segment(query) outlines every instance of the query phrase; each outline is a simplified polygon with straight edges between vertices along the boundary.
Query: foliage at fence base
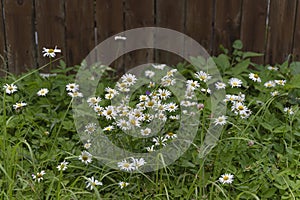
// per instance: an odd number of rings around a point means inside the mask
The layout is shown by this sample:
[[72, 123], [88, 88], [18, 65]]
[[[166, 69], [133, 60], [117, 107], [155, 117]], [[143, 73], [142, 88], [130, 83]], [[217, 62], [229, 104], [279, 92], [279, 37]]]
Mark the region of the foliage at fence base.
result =
[[[199, 79], [199, 74], [192, 65], [179, 63], [174, 69], [187, 78], [194, 81], [194, 91], [200, 101], [196, 103], [200, 121], [198, 133], [189, 149], [174, 163], [156, 171], [145, 173], [141, 171], [128, 173], [123, 161], [119, 163], [123, 170], [112, 169], [98, 163], [97, 158], [88, 153], [89, 141], [83, 143], [75, 128], [71, 105], [73, 100], [82, 96], [69, 88], [76, 78], [72, 71], [78, 69], [65, 66], [63, 62], [49, 74], [44, 74], [34, 71], [18, 76], [11, 75], [0, 80], [4, 88], [1, 97], [0, 122], [2, 127], [0, 131], [0, 139], [1, 154], [0, 171], [2, 178], [0, 182], [0, 199], [121, 199], [290, 199], [300, 199], [300, 175], [299, 161], [300, 115], [299, 109], [300, 83], [300, 62], [287, 62], [273, 66], [253, 64], [249, 58], [260, 55], [252, 52], [243, 52], [241, 43], [237, 41], [233, 46], [233, 52], [225, 52], [213, 58], [222, 75], [223, 81], [215, 84], [216, 88], [226, 91], [224, 101], [227, 105], [227, 116], [211, 116], [208, 88], [203, 80]], [[164, 141], [166, 135], [161, 135], [161, 146], [146, 140], [142, 144], [127, 136], [113, 123], [114, 129], [105, 135], [120, 145], [124, 139], [129, 149], [144, 151], [153, 144], [154, 151], [169, 142]], [[223, 126], [222, 132], [217, 144], [207, 156], [201, 158], [201, 146], [210, 122], [215, 126]], [[98, 105], [106, 109], [109, 104], [105, 96], [107, 87], [114, 88], [116, 79], [111, 77], [111, 73], [107, 73], [98, 84], [97, 95], [104, 100]], [[90, 132], [95, 132], [108, 127], [110, 121], [104, 115], [99, 118], [101, 127], [94, 127], [90, 124], [83, 128]], [[176, 132], [176, 118], [165, 121], [165, 130]], [[147, 166], [147, 161], [125, 158], [129, 164], [136, 163]], [[142, 88], [135, 93], [133, 100], [138, 102], [140, 95], [150, 89]], [[179, 110], [185, 106], [171, 96], [169, 100], [179, 104]], [[163, 157], [158, 157], [158, 161], [163, 161]], [[152, 88], [152, 92], [160, 88]]]

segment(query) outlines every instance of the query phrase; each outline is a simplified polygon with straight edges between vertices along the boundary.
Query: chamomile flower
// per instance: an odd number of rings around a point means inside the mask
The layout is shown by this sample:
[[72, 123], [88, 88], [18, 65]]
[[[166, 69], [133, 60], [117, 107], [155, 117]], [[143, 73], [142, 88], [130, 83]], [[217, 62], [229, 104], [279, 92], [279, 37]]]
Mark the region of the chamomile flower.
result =
[[278, 67], [270, 66], [268, 66], [267, 69], [271, 71], [278, 71]]
[[266, 81], [268, 82], [264, 83], [264, 86], [267, 88], [275, 87], [276, 85], [274, 81]]
[[149, 146], [151, 147], [146, 147], [146, 150], [149, 152], [154, 152], [155, 151], [154, 146], [154, 145]]
[[196, 78], [197, 78], [201, 81], [206, 82], [211, 79], [211, 76], [208, 74], [202, 71], [200, 71], [194, 74]]
[[103, 112], [103, 115], [107, 118], [105, 119], [109, 120], [117, 116], [117, 113], [114, 107], [112, 106], [107, 106]]
[[79, 90], [79, 85], [75, 83], [70, 83], [66, 85], [66, 90], [71, 92], [75, 92]]
[[223, 174], [219, 179], [219, 181], [223, 184], [231, 184], [233, 182], [234, 176], [235, 175], [229, 174]]
[[60, 163], [57, 167], [58, 171], [65, 171], [67, 168], [67, 164], [68, 166], [69, 162], [64, 161]]
[[171, 93], [171, 92], [165, 89], [159, 89], [158, 92], [158, 96], [163, 100], [165, 100], [170, 97]]
[[152, 78], [154, 75], [155, 77], [155, 72], [154, 72], [150, 70], [146, 70], [145, 73], [145, 77]]
[[165, 146], [167, 141], [168, 140], [164, 137], [159, 136], [157, 137], [152, 139], [152, 140], [155, 144], [153, 145], [158, 146]]
[[135, 170], [138, 170], [138, 168], [146, 164], [145, 160], [144, 159], [144, 158], [137, 159], [133, 158], [132, 158], [132, 163], [135, 168]]
[[172, 103], [167, 104], [167, 110], [170, 112], [174, 112], [178, 109], [178, 105], [174, 103], [170, 102]]
[[21, 109], [21, 108], [26, 106], [27, 104], [28, 103], [20, 102], [15, 104], [14, 103], [13, 108], [16, 110]]
[[86, 133], [91, 134], [95, 132], [97, 127], [95, 123], [90, 123], [86, 125], [85, 128], [85, 132], [88, 132]]
[[287, 107], [285, 107], [284, 110], [284, 112], [290, 115], [293, 115], [294, 113], [295, 112], [291, 109], [293, 108]]
[[129, 86], [130, 86], [134, 85], [137, 79], [135, 75], [131, 74], [124, 74], [121, 78], [122, 82], [125, 83]]
[[48, 94], [49, 90], [47, 88], [44, 88], [40, 89], [37, 93], [38, 96], [46, 96]]
[[103, 185], [103, 183], [97, 180], [92, 176], [91, 178], [86, 178], [89, 180], [85, 183], [87, 184], [86, 188], [90, 188], [90, 190], [93, 190], [95, 187], [101, 185], [99, 186]]
[[91, 108], [92, 107], [98, 105], [98, 104], [101, 100], [101, 98], [99, 97], [92, 97], [88, 98], [87, 102]]
[[147, 129], [141, 129], [141, 135], [143, 136], [147, 136], [151, 134], [151, 129], [149, 128], [145, 128]]
[[261, 78], [257, 75], [259, 74], [251, 73], [249, 75], [249, 79], [253, 80], [255, 82], [261, 82]]
[[83, 163], [87, 164], [92, 162], [92, 155], [88, 152], [86, 151], [82, 151], [80, 156], [79, 157], [79, 161], [80, 159]]
[[148, 101], [149, 99], [150, 98], [146, 95], [140, 95], [139, 98], [140, 101]]
[[187, 80], [186, 84], [187, 88], [187, 90], [195, 90], [195, 89], [200, 87], [200, 83], [199, 85], [198, 81], [191, 80]]
[[117, 163], [117, 164], [120, 169], [120, 170], [129, 171], [127, 172], [135, 170], [135, 168], [134, 164], [130, 162], [125, 159], [122, 161]]
[[114, 129], [114, 126], [110, 125], [102, 129], [105, 131], [110, 131]]
[[152, 64], [152, 66], [156, 69], [163, 70], [166, 66], [166, 64]]
[[130, 123], [124, 119], [119, 119], [118, 121], [117, 119], [116, 125], [120, 128], [125, 131], [126, 130], [130, 130], [131, 128]]
[[128, 182], [124, 182], [122, 181], [118, 183], [119, 186], [122, 190], [125, 186], [126, 187], [130, 184]]
[[216, 126], [217, 125], [225, 125], [227, 121], [227, 116], [222, 115], [222, 116], [217, 117], [214, 122]]
[[280, 93], [279, 92], [275, 90], [276, 91], [274, 91], [269, 94], [272, 94], [270, 95], [274, 97], [279, 95]]
[[73, 92], [69, 92], [68, 95], [73, 98], [79, 97], [83, 97], [83, 94], [80, 92], [77, 91]]
[[13, 84], [8, 85], [10, 84], [6, 84], [2, 87], [4, 88], [6, 93], [8, 94], [12, 94], [17, 91], [17, 86]]
[[286, 80], [275, 80], [275, 83], [278, 85], [284, 86], [286, 82]]
[[229, 79], [229, 82], [228, 82], [232, 88], [235, 87], [241, 87], [242, 83], [243, 82], [239, 79], [237, 78], [233, 78]]
[[61, 50], [56, 48], [58, 47], [56, 45], [54, 49], [50, 49], [43, 47], [43, 51], [42, 52], [44, 57], [46, 57], [46, 56], [50, 58], [54, 58], [56, 55], [56, 53], [61, 53]]
[[222, 82], [219, 82], [215, 83], [215, 86], [217, 90], [224, 89], [226, 88], [226, 84]]
[[32, 177], [33, 179], [38, 181], [39, 183], [42, 179], [43, 181], [43, 176], [46, 174], [44, 170], [40, 171], [42, 172], [37, 172], [36, 174], [32, 174]]
[[177, 138], [177, 135], [176, 134], [172, 132], [168, 132], [165, 136], [166, 139], [173, 139]]
[[88, 141], [84, 144], [84, 147], [85, 149], [89, 149], [91, 147], [91, 143], [90, 140], [86, 140]]

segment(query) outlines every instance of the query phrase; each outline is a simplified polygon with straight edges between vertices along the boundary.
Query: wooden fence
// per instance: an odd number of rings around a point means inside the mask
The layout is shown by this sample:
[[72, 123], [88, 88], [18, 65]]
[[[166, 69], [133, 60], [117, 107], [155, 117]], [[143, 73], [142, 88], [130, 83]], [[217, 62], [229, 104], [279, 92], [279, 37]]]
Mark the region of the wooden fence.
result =
[[[42, 65], [49, 61], [41, 55], [42, 47], [52, 47], [56, 45], [62, 50], [62, 54], [68, 65], [78, 64], [96, 45], [110, 36], [129, 29], [148, 26], [155, 26], [173, 29], [184, 33], [198, 41], [212, 55], [219, 53], [219, 45], [223, 44], [228, 49], [234, 40], [241, 39], [244, 44], [244, 49], [264, 53], [265, 57], [257, 58], [256, 62], [273, 64], [283, 62], [291, 52], [299, 60], [300, 52], [300, 0], [0, 0], [0, 53], [1, 57], [0, 62], [1, 68], [12, 73], [19, 73]], [[155, 52], [148, 50], [139, 50], [121, 57], [112, 65], [122, 73], [128, 67], [146, 62], [175, 63], [180, 58], [162, 51]]]

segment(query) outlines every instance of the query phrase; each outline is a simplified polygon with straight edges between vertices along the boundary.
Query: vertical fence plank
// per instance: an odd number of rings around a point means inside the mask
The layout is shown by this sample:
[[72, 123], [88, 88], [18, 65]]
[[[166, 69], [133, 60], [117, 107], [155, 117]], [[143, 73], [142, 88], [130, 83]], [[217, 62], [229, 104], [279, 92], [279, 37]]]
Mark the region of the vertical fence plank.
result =
[[[137, 1], [133, 0], [127, 0], [125, 3], [125, 29], [128, 30], [130, 29], [143, 27], [150, 26], [154, 26], [154, 1], [152, 0]], [[149, 63], [153, 63], [154, 62], [153, 57], [153, 49], [144, 49], [140, 50], [137, 50], [133, 52], [129, 53], [125, 56], [125, 69], [127, 70], [131, 68], [140, 64]], [[153, 38], [149, 37], [146, 42], [149, 43], [154, 43]], [[145, 36], [141, 36], [143, 40]]]
[[293, 52], [294, 60], [295, 60], [299, 61], [300, 59], [300, 1], [298, 0], [297, 7], [297, 11], [295, 20], [296, 20], [294, 33], [293, 46]]
[[[261, 53], [265, 53], [266, 37], [266, 23], [268, 3], [268, 0], [244, 0], [243, 3], [243, 9], [241, 27], [241, 39], [244, 45], [244, 50], [257, 52]], [[262, 64], [263, 64], [264, 60], [264, 56], [260, 57], [254, 58], [251, 60], [257, 63]]]
[[270, 6], [270, 15], [269, 20], [270, 22], [268, 30], [267, 56], [265, 58], [265, 63], [275, 64], [276, 63], [281, 63], [287, 59], [287, 55], [292, 52], [292, 45], [294, 28], [294, 24], [296, 8], [296, 0], [281, 0], [279, 1], [271, 1]]
[[76, 65], [80, 64], [83, 60], [94, 47], [95, 45], [94, 22], [94, 0], [85, 0], [84, 2], [81, 0], [65, 0], [65, 15], [66, 37], [66, 56], [68, 65], [73, 66], [71, 65]]
[[188, 0], [187, 2], [186, 15], [186, 28], [185, 33], [189, 36], [196, 40], [201, 45], [205, 48], [208, 53], [212, 53], [212, 39], [213, 7], [213, 1], [201, 0]]
[[36, 15], [36, 30], [38, 34], [38, 50], [37, 57], [38, 65], [41, 66], [49, 62], [49, 59], [43, 57], [42, 52], [43, 47], [49, 48], [53, 48], [57, 45], [58, 48], [62, 50], [62, 53], [57, 56], [65, 55], [66, 50], [65, 45], [64, 10], [64, 2], [60, 0], [53, 0], [49, 1], [45, 0], [37, 0], [35, 5]]
[[34, 21], [33, 17], [34, 15], [33, 0], [4, 0], [5, 15], [6, 39], [7, 48], [8, 66], [8, 71], [14, 74], [19, 74], [26, 71], [26, 69], [35, 68], [36, 66], [35, 50], [34, 31]]
[[3, 13], [3, 8], [2, 1], [0, 1], [0, 32], [0, 77], [4, 76], [5, 74], [4, 70], [5, 72], [7, 69], [6, 64], [5, 47], [5, 37], [4, 28], [3, 23], [4, 25]]
[[220, 0], [216, 0], [215, 9], [215, 16], [214, 33], [215, 31], [214, 40], [214, 47], [213, 52], [215, 55], [221, 52], [219, 48], [221, 44], [226, 48], [231, 49], [232, 44], [236, 39], [240, 39], [240, 30], [241, 20], [242, 4], [242, 0], [226, 0], [228, 1]]
[[[185, 15], [185, 0], [157, 0], [156, 5], [156, 24], [160, 27], [172, 29], [183, 33], [184, 31]], [[168, 65], [175, 65], [184, 60], [178, 56], [166, 51], [161, 51], [157, 50], [155, 54], [156, 59], [155, 57], [157, 63], [164, 63]], [[165, 46], [171, 45], [166, 43]], [[163, 41], [158, 41], [161, 42], [165, 42]]]
[[[123, 31], [124, 29], [123, 3], [123, 0], [96, 0], [96, 14], [95, 18], [97, 27], [97, 42], [98, 44], [106, 39], [111, 36]], [[111, 64], [112, 69], [113, 68], [121, 75], [125, 72], [124, 63], [124, 57], [121, 57]]]

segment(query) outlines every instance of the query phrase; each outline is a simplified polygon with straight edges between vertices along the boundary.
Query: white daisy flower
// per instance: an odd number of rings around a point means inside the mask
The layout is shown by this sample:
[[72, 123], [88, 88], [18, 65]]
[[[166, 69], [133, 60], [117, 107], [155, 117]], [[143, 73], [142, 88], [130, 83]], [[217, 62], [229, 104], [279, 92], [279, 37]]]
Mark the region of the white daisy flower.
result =
[[60, 163], [57, 167], [58, 171], [65, 171], [67, 168], [67, 164], [68, 166], [69, 162], [64, 161]]
[[166, 68], [166, 64], [152, 64], [152, 66], [156, 69], [163, 70], [164, 68], [165, 66]]
[[91, 108], [92, 107], [93, 107], [97, 105], [101, 100], [101, 98], [99, 97], [91, 97], [89, 98], [88, 98], [87, 102]]
[[40, 89], [37, 93], [38, 96], [46, 96], [48, 94], [49, 90], [47, 88], [44, 88]]
[[125, 83], [129, 86], [130, 86], [134, 85], [137, 79], [135, 75], [131, 74], [124, 74], [121, 78], [122, 82]]
[[215, 83], [215, 86], [217, 90], [224, 89], [226, 88], [226, 84], [222, 82], [219, 82]]
[[261, 82], [261, 80], [259, 76], [257, 75], [259, 74], [251, 73], [249, 75], [249, 79], [253, 80], [255, 82]]
[[167, 110], [170, 112], [174, 112], [178, 109], [178, 105], [174, 103], [170, 102], [172, 103], [167, 104]]
[[73, 92], [69, 92], [68, 95], [73, 98], [79, 97], [83, 97], [83, 94], [80, 92], [77, 91]]
[[171, 96], [171, 92], [165, 89], [160, 89], [156, 92], [158, 92], [158, 96], [163, 100], [165, 100]]
[[264, 82], [264, 86], [267, 88], [275, 87], [276, 86], [274, 81], [269, 81], [265, 83]]
[[21, 102], [19, 103], [17, 103], [13, 105], [13, 108], [16, 110], [21, 108], [27, 105], [27, 103]]
[[154, 152], [155, 151], [154, 146], [153, 144], [152, 146], [148, 147], [146, 147], [146, 150], [149, 152]]
[[127, 182], [122, 182], [124, 181], [118, 183], [118, 184], [121, 189], [123, 189], [123, 188], [128, 186], [130, 184]]
[[284, 110], [284, 112], [290, 115], [293, 115], [294, 113], [295, 112], [291, 109], [293, 108], [287, 107], [285, 107]]
[[91, 143], [90, 140], [86, 140], [88, 141], [84, 144], [84, 147], [85, 149], [89, 149], [91, 147]]
[[97, 128], [96, 124], [94, 123], [90, 123], [86, 125], [85, 128], [85, 132], [88, 132], [86, 133], [91, 134], [95, 132]]
[[38, 181], [39, 183], [42, 179], [43, 181], [43, 175], [45, 175], [46, 174], [44, 170], [41, 170], [43, 171], [36, 173], [38, 174], [32, 174], [33, 179]]
[[146, 136], [150, 135], [151, 133], [151, 129], [149, 128], [145, 128], [147, 129], [141, 129], [141, 135]]
[[241, 87], [242, 83], [243, 82], [239, 79], [237, 78], [231, 78], [230, 80], [229, 78], [229, 83], [232, 88], [235, 87]]
[[173, 139], [177, 138], [177, 135], [176, 134], [172, 132], [168, 132], [165, 136], [166, 139]]
[[83, 163], [87, 164], [92, 162], [92, 155], [88, 152], [86, 151], [82, 151], [80, 156], [79, 157], [79, 161], [80, 159]]
[[75, 92], [79, 90], [79, 85], [75, 83], [70, 83], [66, 85], [66, 90], [71, 92]]
[[132, 162], [134, 167], [135, 167], [135, 170], [138, 170], [138, 168], [146, 164], [145, 160], [143, 159], [145, 158], [136, 159], [132, 158]]
[[4, 88], [6, 93], [9, 94], [11, 94], [17, 91], [17, 86], [13, 84], [8, 85], [10, 84], [6, 84], [2, 87]]
[[271, 71], [278, 71], [278, 67], [270, 66], [268, 66], [267, 69]]
[[120, 168], [120, 170], [128, 171], [132, 171], [136, 169], [135, 168], [134, 164], [130, 162], [125, 159], [122, 161], [117, 163], [119, 168]]
[[89, 180], [85, 183], [87, 184], [86, 188], [90, 188], [90, 190], [93, 190], [94, 188], [95, 187], [99, 185], [101, 185], [99, 186], [103, 185], [103, 183], [97, 180], [92, 176], [91, 178], [86, 178]]
[[231, 184], [233, 182], [234, 176], [235, 175], [229, 174], [223, 174], [219, 179], [219, 181], [223, 184]]
[[225, 125], [227, 121], [227, 116], [221, 115], [223, 116], [219, 116], [219, 117], [215, 119], [214, 123], [216, 124], [214, 125]]
[[187, 80], [186, 84], [187, 88], [187, 90], [195, 90], [195, 89], [200, 87], [200, 83], [199, 85], [198, 81], [191, 80]]
[[286, 82], [286, 80], [275, 80], [275, 83], [278, 85], [284, 86]]
[[159, 136], [157, 137], [152, 139], [152, 140], [155, 144], [153, 145], [158, 146], [164, 146], [167, 144], [164, 142], [167, 142], [167, 139], [164, 137]]
[[42, 52], [44, 57], [46, 57], [46, 56], [50, 58], [54, 58], [56, 55], [56, 53], [61, 53], [61, 50], [56, 48], [58, 47], [56, 45], [54, 49], [50, 49], [43, 47], [43, 51]]
[[155, 77], [155, 72], [154, 72], [150, 70], [146, 70], [145, 73], [145, 77], [152, 78], [154, 75]]
[[102, 129], [105, 131], [110, 131], [114, 129], [115, 128], [111, 125], [109, 126], [108, 126]]
[[206, 82], [212, 78], [210, 75], [202, 71], [198, 71], [200, 72], [197, 72], [194, 74], [196, 77], [197, 78], [201, 81]]
[[280, 93], [278, 91], [274, 91], [270, 93], [272, 97], [273, 96], [274, 97], [279, 95]]

